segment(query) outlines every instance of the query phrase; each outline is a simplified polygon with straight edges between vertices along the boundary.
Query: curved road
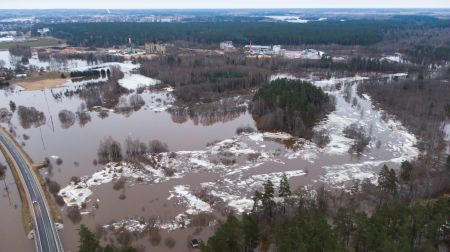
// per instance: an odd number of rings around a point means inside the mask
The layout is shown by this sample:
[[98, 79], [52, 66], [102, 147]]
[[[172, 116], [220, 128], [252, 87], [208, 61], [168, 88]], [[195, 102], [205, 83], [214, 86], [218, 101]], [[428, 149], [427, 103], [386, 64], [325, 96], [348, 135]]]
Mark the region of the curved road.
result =
[[16, 164], [19, 175], [23, 178], [22, 183], [26, 192], [30, 207], [31, 214], [34, 222], [34, 235], [36, 248], [38, 252], [64, 252], [59, 235], [46, 202], [44, 193], [36, 177], [26, 161], [10, 138], [7, 136], [0, 130], [0, 144], [4, 145]]

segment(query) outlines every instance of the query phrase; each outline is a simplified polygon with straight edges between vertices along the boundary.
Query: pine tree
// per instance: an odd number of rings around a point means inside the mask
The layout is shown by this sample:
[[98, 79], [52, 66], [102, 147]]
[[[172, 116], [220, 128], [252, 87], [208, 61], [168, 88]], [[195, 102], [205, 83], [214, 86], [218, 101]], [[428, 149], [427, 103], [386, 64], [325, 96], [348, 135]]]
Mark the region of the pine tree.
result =
[[253, 215], [243, 214], [242, 219], [242, 230], [243, 228], [244, 237], [245, 251], [254, 251], [258, 244], [259, 236], [259, 231], [258, 224]]
[[378, 185], [382, 191], [387, 192], [392, 194], [396, 194], [397, 192], [397, 185], [398, 181], [394, 170], [393, 169], [389, 169], [386, 165], [384, 165], [381, 170], [378, 177]]
[[202, 248], [202, 251], [221, 252], [238, 252], [242, 251], [244, 244], [242, 228], [241, 224], [237, 218], [233, 215], [229, 215], [227, 221], [216, 231], [215, 235], [211, 236], [208, 240], [206, 246]]
[[259, 211], [260, 206], [260, 202], [262, 199], [262, 195], [259, 191], [255, 191], [253, 198], [253, 205], [252, 212], [255, 213]]
[[347, 207], [339, 208], [335, 218], [334, 219], [334, 230], [337, 235], [341, 240], [341, 242], [345, 247], [349, 247], [350, 238], [354, 231], [355, 227], [355, 223], [354, 217], [355, 219], [355, 214], [354, 207], [350, 205], [351, 206]]
[[278, 193], [278, 196], [283, 198], [283, 213], [287, 212], [286, 211], [286, 205], [287, 199], [291, 196], [291, 192], [289, 182], [286, 174], [284, 172], [281, 179]]
[[11, 100], [9, 103], [10, 109], [13, 113], [15, 112], [16, 108], [16, 104]]
[[407, 161], [405, 161], [401, 163], [400, 175], [400, 179], [405, 182], [408, 182], [410, 180], [411, 176], [411, 174], [413, 167], [411, 163]]
[[262, 196], [262, 206], [264, 210], [264, 212], [269, 214], [270, 217], [272, 217], [272, 213], [274, 206], [275, 208], [274, 195], [274, 188], [273, 183], [269, 180], [267, 180], [265, 184], [264, 182], [264, 192]]
[[286, 198], [290, 196], [291, 196], [291, 192], [290, 187], [286, 173], [283, 173], [280, 182], [279, 193], [279, 197]]
[[102, 250], [96, 238], [94, 233], [90, 231], [87, 227], [82, 224], [79, 231], [80, 241], [79, 252], [95, 252], [100, 251]]

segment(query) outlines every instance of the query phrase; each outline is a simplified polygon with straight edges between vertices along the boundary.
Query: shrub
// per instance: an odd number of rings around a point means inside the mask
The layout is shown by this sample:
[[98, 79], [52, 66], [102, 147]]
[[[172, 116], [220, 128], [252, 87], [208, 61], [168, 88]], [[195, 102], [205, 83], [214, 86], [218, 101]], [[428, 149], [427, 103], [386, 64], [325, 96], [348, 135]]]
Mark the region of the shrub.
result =
[[252, 133], [255, 132], [255, 129], [252, 127], [248, 125], [246, 126], [241, 126], [236, 129], [236, 134], [248, 133]]
[[81, 179], [78, 177], [75, 176], [71, 177], [70, 181], [76, 185], [80, 182], [81, 182]]
[[355, 140], [354, 144], [350, 147], [349, 151], [351, 152], [355, 152], [359, 154], [363, 152], [366, 146], [370, 143], [371, 137], [366, 135], [368, 134], [366, 132], [363, 126], [358, 126], [355, 122], [344, 129], [343, 133], [344, 133], [345, 137]]
[[158, 140], [153, 140], [151, 141], [150, 141], [148, 150], [149, 152], [150, 153], [155, 154], [159, 153], [168, 152], [169, 150], [169, 149], [166, 143], [164, 143]]
[[167, 247], [172, 249], [173, 248], [175, 247], [176, 243], [175, 239], [172, 237], [169, 237], [165, 238], [164, 242]]
[[47, 185], [49, 189], [50, 193], [55, 194], [56, 194], [60, 191], [61, 187], [56, 181], [48, 181]]
[[324, 130], [319, 130], [314, 132], [313, 135], [313, 139], [312, 139], [314, 143], [316, 143], [319, 147], [323, 147], [327, 145], [330, 141], [330, 137], [328, 132], [326, 131], [328, 130], [322, 129]]
[[62, 196], [58, 195], [54, 195], [54, 197], [55, 201], [58, 206], [64, 206], [65, 204], [65, 202]]
[[126, 179], [125, 177], [121, 177], [114, 183], [113, 188], [115, 190], [120, 190], [124, 188], [125, 186]]
[[77, 206], [72, 206], [67, 209], [67, 217], [75, 224], [80, 222], [82, 218], [79, 207]]

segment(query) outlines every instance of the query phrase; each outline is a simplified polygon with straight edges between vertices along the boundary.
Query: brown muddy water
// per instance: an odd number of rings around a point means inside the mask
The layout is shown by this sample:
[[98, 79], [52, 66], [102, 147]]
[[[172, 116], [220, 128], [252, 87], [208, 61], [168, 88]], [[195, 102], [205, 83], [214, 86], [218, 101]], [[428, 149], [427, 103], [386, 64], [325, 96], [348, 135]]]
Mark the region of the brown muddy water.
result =
[[[250, 210], [253, 191], [259, 189], [265, 180], [270, 179], [276, 184], [282, 172], [286, 172], [293, 188], [324, 183], [334, 187], [344, 187], [354, 180], [368, 179], [374, 182], [379, 168], [386, 163], [396, 166], [400, 161], [413, 158], [417, 153], [415, 137], [407, 132], [403, 126], [374, 108], [369, 97], [356, 95], [356, 87], [359, 81], [369, 81], [359, 77], [342, 79], [315, 80], [315, 84], [336, 97], [336, 110], [315, 127], [329, 131], [330, 142], [323, 147], [301, 139], [294, 139], [295, 144], [287, 148], [282, 142], [292, 137], [284, 133], [276, 134], [260, 132], [236, 135], [236, 128], [247, 125], [256, 127], [252, 117], [245, 109], [237, 111], [215, 107], [210, 111], [186, 114], [166, 111], [172, 101], [170, 90], [152, 91], [146, 90], [141, 95], [146, 104], [139, 109], [120, 113], [110, 110], [124, 105], [135, 92], [122, 94], [114, 108], [96, 108], [89, 110], [84, 109], [87, 99], [78, 95], [57, 97], [57, 93], [76, 88], [74, 84], [52, 90], [36, 91], [21, 91], [17, 88], [0, 90], [0, 108], [10, 109], [9, 101], [13, 101], [18, 106], [34, 107], [45, 114], [45, 120], [30, 123], [22, 121], [17, 110], [7, 119], [2, 121], [0, 125], [15, 132], [17, 141], [22, 144], [34, 161], [39, 162], [49, 157], [54, 168], [42, 170], [42, 175], [58, 182], [63, 190], [71, 191], [70, 180], [73, 176], [84, 177], [82, 189], [93, 193], [86, 198], [81, 222], [75, 223], [65, 217], [62, 238], [66, 251], [76, 251], [78, 244], [78, 228], [81, 223], [93, 229], [123, 220], [139, 220], [144, 226], [156, 219], [162, 238], [160, 245], [154, 246], [150, 243], [148, 235], [135, 239], [134, 245], [153, 251], [189, 251], [187, 244], [192, 237], [206, 240], [213, 231], [215, 222], [207, 218], [211, 215], [220, 220], [230, 211], [239, 212]], [[104, 166], [95, 162], [100, 141], [109, 136], [123, 144], [128, 135], [145, 143], [155, 139], [167, 143], [171, 152], [176, 152], [172, 158], [167, 153], [158, 157], [158, 162], [175, 170], [174, 176], [166, 176], [156, 169], [145, 167], [143, 175], [131, 169], [128, 173], [110, 178], [114, 181], [121, 176], [129, 178], [124, 189], [114, 190], [111, 181], [99, 179]], [[21, 227], [20, 201], [9, 169], [4, 181], [9, 189], [9, 198], [1, 181], [2, 194], [0, 208], [0, 251], [32, 251], [32, 241], [28, 240]], [[364, 127], [371, 136], [370, 143], [362, 155], [357, 156], [348, 152], [353, 141], [343, 136], [342, 130], [354, 122]], [[58, 113], [63, 109], [73, 112], [80, 111], [90, 115], [90, 120], [61, 123]], [[163, 244], [166, 237], [173, 237], [177, 244], [171, 249]], [[66, 198], [68, 204], [82, 203], [75, 192], [72, 203]], [[101, 241], [110, 242], [111, 235], [106, 235]], [[66, 217], [67, 205], [60, 209]], [[62, 159], [62, 164], [57, 164], [56, 158]], [[388, 75], [381, 81], [389, 81]], [[197, 216], [208, 215], [201, 220]], [[119, 164], [126, 169], [129, 165]], [[206, 202], [207, 197], [214, 200]]]

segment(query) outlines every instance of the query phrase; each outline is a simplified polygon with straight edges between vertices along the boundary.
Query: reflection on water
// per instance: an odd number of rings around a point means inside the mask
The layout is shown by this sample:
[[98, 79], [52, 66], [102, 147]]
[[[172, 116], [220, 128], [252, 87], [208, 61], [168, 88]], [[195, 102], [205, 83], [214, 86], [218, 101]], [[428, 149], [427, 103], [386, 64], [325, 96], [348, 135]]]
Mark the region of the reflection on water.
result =
[[195, 105], [190, 107], [184, 108], [173, 108], [169, 110], [169, 111], [172, 116], [172, 121], [176, 123], [184, 123], [190, 119], [195, 125], [199, 125], [207, 126], [212, 125], [219, 122], [224, 123], [231, 121], [239, 117], [243, 114], [247, 112], [247, 106], [248, 100], [238, 97], [234, 98], [225, 98], [217, 102], [207, 104], [199, 105]]
[[21, 200], [12, 172], [2, 154], [0, 156], [0, 166], [6, 165], [6, 172], [3, 177], [0, 177], [0, 208], [1, 206], [0, 215], [1, 222], [0, 233], [0, 251], [33, 251], [34, 248], [33, 241], [28, 239], [22, 227], [22, 215]]
[[46, 118], [44, 113], [40, 111], [36, 110], [36, 108], [32, 107], [19, 106], [17, 113], [18, 113], [19, 118], [21, 126], [25, 129], [27, 129], [33, 126], [37, 128], [45, 124], [46, 122]]
[[[39, 71], [41, 70], [50, 71], [67, 71], [70, 69], [86, 67], [90, 65], [94, 65], [97, 62], [93, 62], [90, 64], [85, 60], [77, 59], [72, 59], [53, 57], [39, 57], [38, 53], [33, 53], [31, 58], [29, 58], [28, 67], [32, 68]], [[11, 55], [9, 51], [0, 51], [0, 60], [5, 61], [5, 68], [15, 68], [17, 64], [21, 62], [22, 57], [18, 57], [13, 55]]]

